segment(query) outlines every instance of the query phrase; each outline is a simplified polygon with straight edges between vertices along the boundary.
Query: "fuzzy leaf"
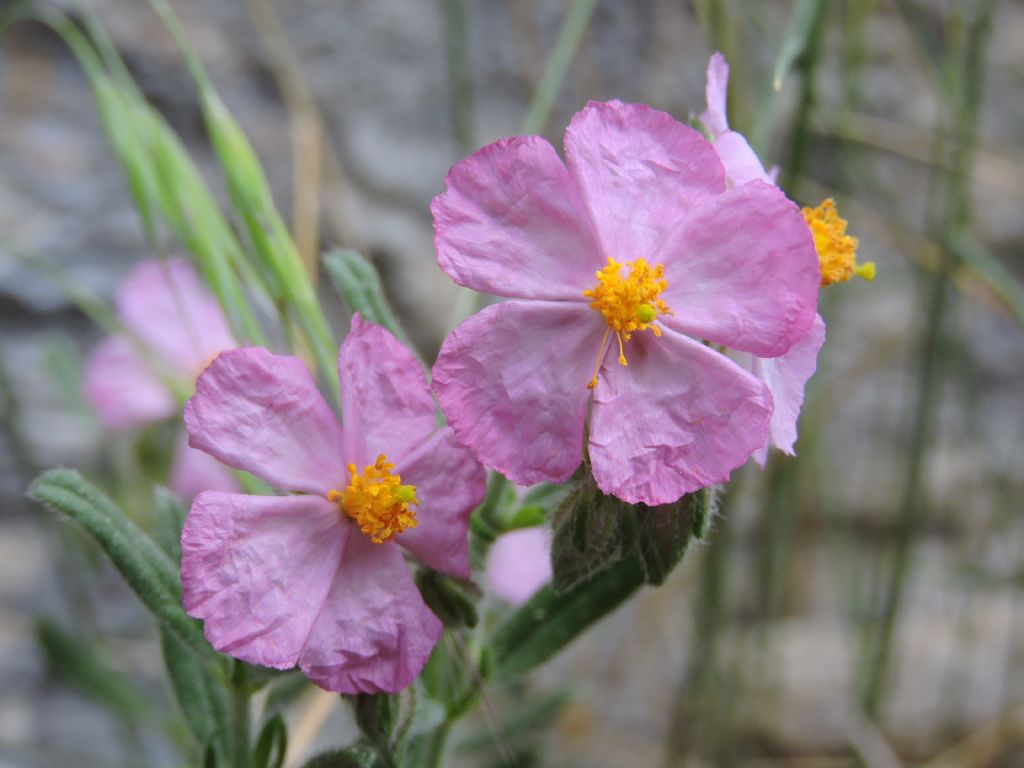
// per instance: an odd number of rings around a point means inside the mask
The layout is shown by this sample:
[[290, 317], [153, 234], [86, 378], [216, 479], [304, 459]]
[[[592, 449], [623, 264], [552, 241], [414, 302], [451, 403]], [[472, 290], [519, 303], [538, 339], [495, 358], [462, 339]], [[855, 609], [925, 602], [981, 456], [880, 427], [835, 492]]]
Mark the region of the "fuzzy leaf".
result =
[[227, 698], [225, 690], [212, 678], [206, 665], [202, 663], [176, 635], [161, 627], [161, 644], [165, 665], [178, 703], [190, 731], [199, 745], [210, 745], [225, 754], [228, 748], [225, 739], [227, 732]]
[[385, 295], [376, 269], [366, 258], [354, 251], [343, 249], [334, 249], [321, 258], [336, 290], [351, 311], [360, 313], [365, 320], [384, 327], [407, 345], [409, 341], [398, 321]]
[[254, 768], [281, 768], [287, 752], [287, 728], [283, 719], [280, 714], [276, 714], [266, 722], [259, 735], [253, 755], [253, 762]]

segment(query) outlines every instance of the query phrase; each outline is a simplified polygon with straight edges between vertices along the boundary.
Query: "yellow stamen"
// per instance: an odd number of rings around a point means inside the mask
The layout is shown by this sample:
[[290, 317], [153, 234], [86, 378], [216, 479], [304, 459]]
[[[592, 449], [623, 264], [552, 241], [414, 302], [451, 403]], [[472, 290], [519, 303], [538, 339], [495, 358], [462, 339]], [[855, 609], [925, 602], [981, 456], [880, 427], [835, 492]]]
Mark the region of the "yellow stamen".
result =
[[821, 287], [836, 283], [849, 281], [855, 274], [869, 282], [874, 279], [876, 271], [874, 263], [870, 262], [858, 265], [856, 260], [857, 238], [846, 234], [848, 222], [838, 215], [834, 199], [828, 198], [815, 208], [804, 207], [802, 212], [811, 230], [821, 266]]
[[362, 474], [358, 473], [355, 464], [347, 465], [352, 479], [344, 491], [332, 490], [327, 493], [328, 500], [339, 503], [342, 511], [356, 522], [362, 532], [370, 536], [373, 543], [379, 544], [388, 540], [395, 534], [418, 525], [415, 511], [410, 505], [419, 505], [415, 485], [402, 485], [400, 475], [393, 472], [395, 465], [387, 461], [386, 455], [380, 454], [373, 465], [366, 466]]
[[600, 312], [609, 326], [602, 340], [594, 374], [587, 387], [594, 388], [597, 383], [597, 374], [604, 357], [606, 345], [610, 332], [614, 331], [619, 347], [618, 362], [624, 366], [628, 365], [624, 345], [636, 331], [652, 330], [655, 336], [660, 336], [662, 331], [654, 324], [659, 314], [672, 314], [660, 296], [667, 287], [663, 265], [652, 266], [643, 258], [621, 264], [609, 257], [607, 266], [595, 274], [599, 282], [594, 288], [583, 291], [583, 295], [591, 299], [590, 308]]

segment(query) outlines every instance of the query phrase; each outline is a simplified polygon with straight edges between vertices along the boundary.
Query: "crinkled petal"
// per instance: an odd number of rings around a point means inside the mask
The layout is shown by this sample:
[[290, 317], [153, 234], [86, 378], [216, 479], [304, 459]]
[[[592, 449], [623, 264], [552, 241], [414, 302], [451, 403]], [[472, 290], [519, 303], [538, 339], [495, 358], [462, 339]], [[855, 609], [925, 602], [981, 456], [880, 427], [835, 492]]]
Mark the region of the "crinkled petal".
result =
[[581, 292], [593, 279], [593, 273], [603, 265], [578, 188], [552, 146], [540, 136], [510, 137], [485, 147], [453, 166], [446, 180], [446, 191], [435, 198], [432, 205], [439, 266], [458, 284], [486, 293], [515, 298], [559, 299], [582, 301]]
[[774, 180], [765, 170], [760, 160], [745, 138], [739, 133], [732, 131], [728, 131], [718, 136], [713, 145], [724, 167], [729, 181], [732, 186], [740, 186], [750, 181], [758, 180], [774, 184]]
[[[710, 143], [698, 132], [678, 122], [667, 114], [644, 106], [613, 101], [605, 103], [592, 102], [574, 117], [565, 134], [567, 162], [581, 189], [602, 248], [602, 256], [624, 261], [640, 258], [656, 261], [693, 204], [725, 190], [724, 170]], [[591, 288], [595, 281], [592, 275], [582, 288]]]
[[327, 690], [349, 694], [364, 693], [397, 692], [408, 686], [425, 665], [443, 629], [442, 624], [424, 603], [398, 547], [391, 543], [375, 544], [354, 528], [349, 539], [329, 592], [299, 659], [299, 665], [309, 679]]
[[357, 313], [353, 316], [350, 331], [340, 348], [338, 366], [342, 404], [344, 452], [345, 461], [355, 463], [360, 471], [366, 465], [373, 463], [379, 454], [386, 454], [389, 460], [398, 461], [417, 445], [427, 439], [436, 429], [435, 406], [423, 367], [406, 347], [384, 328], [365, 321]]
[[712, 135], [716, 138], [729, 129], [727, 117], [727, 91], [729, 72], [729, 66], [724, 54], [717, 52], [710, 57], [707, 70], [706, 89], [706, 99], [707, 109], [700, 117], [701, 122], [705, 125]]
[[192, 265], [183, 259], [170, 259], [165, 261], [151, 260], [140, 262], [120, 286], [117, 299], [118, 313], [126, 328], [154, 352], [172, 374], [191, 381], [218, 352], [237, 346], [224, 314], [213, 295], [206, 289]]
[[590, 391], [587, 387], [606, 323], [598, 313], [578, 304], [513, 301], [489, 306], [457, 327], [443, 344], [433, 370], [433, 382], [441, 407], [456, 435], [486, 466], [492, 467], [516, 483], [527, 486], [541, 481], [560, 482], [567, 480], [582, 460], [583, 431]]
[[814, 373], [817, 363], [817, 356], [825, 340], [825, 324], [820, 316], [816, 316], [810, 332], [796, 343], [786, 355], [776, 358], [754, 358], [753, 373], [764, 381], [772, 392], [775, 407], [770, 426], [770, 442], [785, 453], [795, 455], [794, 447], [797, 437], [797, 423], [803, 402], [806, 383]]
[[347, 538], [365, 538], [352, 526], [341, 523], [337, 506], [315, 496], [252, 496], [205, 491], [194, 500], [182, 534], [182, 579], [184, 606], [190, 615], [204, 620], [205, 636], [217, 650], [251, 663], [282, 669], [295, 666], [332, 587]]
[[492, 545], [488, 553], [485, 575], [487, 586], [495, 595], [514, 606], [521, 605], [531, 598], [540, 588], [550, 581], [552, 576], [551, 553], [552, 540], [551, 531], [544, 527], [535, 527], [510, 532], [499, 537]]
[[776, 187], [756, 180], [699, 204], [681, 228], [673, 259], [666, 261], [665, 279], [669, 285], [661, 296], [674, 314], [659, 318], [663, 323], [696, 338], [708, 340], [763, 357], [780, 356], [808, 332], [815, 316], [820, 279], [820, 268], [811, 233], [798, 207]]
[[470, 451], [457, 440], [453, 431], [446, 427], [438, 430], [396, 467], [404, 483], [415, 485], [420, 503], [417, 510], [417, 527], [407, 529], [393, 539], [432, 569], [463, 579], [469, 579], [470, 571], [467, 536], [470, 515], [483, 499], [486, 489], [486, 473]]
[[214, 491], [235, 492], [241, 490], [238, 482], [231, 470], [211, 456], [188, 445], [186, 432], [181, 432], [177, 440], [168, 479], [168, 486], [184, 499], [190, 500], [204, 490]]
[[647, 332], [635, 334], [627, 349], [628, 367], [610, 363], [604, 370], [595, 391], [590, 437], [590, 455], [595, 480], [602, 491], [628, 502], [655, 505], [674, 502], [684, 494], [728, 479], [731, 470], [743, 464], [767, 439], [772, 406], [771, 395], [764, 383], [726, 358], [698, 342], [666, 329], [660, 339]]
[[166, 384], [153, 374], [133, 343], [129, 339], [119, 336], [111, 336], [102, 341], [90, 354], [84, 373], [84, 394], [96, 411], [102, 423], [109, 429], [132, 429], [169, 418], [179, 406]]
[[323, 495], [348, 483], [343, 456], [341, 429], [334, 414], [319, 392], [305, 364], [296, 357], [275, 355], [262, 348], [241, 348], [221, 353], [197, 380], [195, 394], [186, 405], [185, 418], [192, 447], [205, 451], [229, 466], [247, 471], [284, 490], [301, 491]]

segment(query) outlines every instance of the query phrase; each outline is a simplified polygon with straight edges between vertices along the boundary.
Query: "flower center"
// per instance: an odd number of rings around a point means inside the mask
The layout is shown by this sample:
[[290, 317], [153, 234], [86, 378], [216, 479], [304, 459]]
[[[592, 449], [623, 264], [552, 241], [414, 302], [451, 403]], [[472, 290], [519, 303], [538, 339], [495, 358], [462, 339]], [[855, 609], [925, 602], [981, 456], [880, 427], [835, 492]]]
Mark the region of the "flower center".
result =
[[419, 505], [415, 485], [402, 485], [400, 475], [393, 472], [395, 465], [387, 461], [386, 455], [380, 454], [373, 465], [366, 466], [362, 473], [358, 473], [355, 464], [347, 465], [352, 479], [344, 491], [330, 490], [327, 495], [328, 500], [340, 503], [342, 511], [356, 522], [362, 532], [370, 536], [374, 543], [380, 544], [408, 528], [417, 527], [416, 510], [410, 508], [410, 504]]
[[858, 265], [856, 260], [857, 238], [846, 234], [847, 221], [839, 216], [833, 199], [827, 198], [816, 208], [803, 207], [802, 212], [812, 232], [821, 267], [821, 286], [824, 287], [835, 283], [847, 281], [856, 275], [871, 283], [876, 273], [875, 263], [869, 262]]
[[603, 358], [610, 333], [614, 332], [618, 340], [619, 350], [618, 362], [623, 366], [628, 365], [624, 350], [624, 341], [629, 341], [633, 332], [651, 329], [657, 337], [661, 335], [661, 329], [653, 324], [659, 314], [672, 314], [659, 295], [667, 288], [663, 265], [652, 266], [643, 258], [621, 264], [610, 257], [606, 266], [595, 274], [599, 282], [594, 288], [583, 291], [583, 295], [591, 299], [590, 307], [602, 314], [609, 326], [602, 339], [594, 374], [587, 387], [594, 388], [597, 383], [597, 374]]

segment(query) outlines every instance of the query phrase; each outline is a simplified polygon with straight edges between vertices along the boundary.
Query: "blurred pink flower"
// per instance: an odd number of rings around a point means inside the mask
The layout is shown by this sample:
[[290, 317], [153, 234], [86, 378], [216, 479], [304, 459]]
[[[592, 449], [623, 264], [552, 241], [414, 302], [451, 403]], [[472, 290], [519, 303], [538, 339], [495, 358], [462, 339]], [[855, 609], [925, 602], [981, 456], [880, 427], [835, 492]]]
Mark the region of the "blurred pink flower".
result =
[[214, 648], [248, 662], [282, 669], [298, 665], [310, 679], [325, 689], [347, 693], [397, 691], [407, 686], [424, 666], [443, 628], [422, 600], [402, 555], [403, 548], [432, 568], [464, 579], [469, 576], [467, 533], [469, 513], [484, 498], [485, 473], [448, 427], [436, 427], [434, 403], [419, 363], [389, 332], [355, 317], [338, 357], [345, 428], [341, 427], [301, 360], [252, 347], [223, 352], [198, 379], [196, 393], [186, 405], [185, 418], [192, 445], [293, 495], [263, 497], [205, 491], [195, 499], [184, 528], [182, 570], [185, 609], [205, 622], [205, 633]]
[[[462, 286], [515, 299], [489, 307], [462, 323], [445, 341], [434, 368], [435, 389], [453, 430], [481, 461], [521, 485], [566, 481], [583, 459], [585, 423], [590, 412], [589, 457], [598, 487], [628, 502], [669, 503], [694, 490], [723, 480], [767, 440], [772, 398], [763, 382], [702, 342], [706, 340], [763, 356], [784, 355], [813, 323], [820, 274], [811, 235], [798, 208], [774, 186], [759, 180], [727, 191], [723, 167], [711, 145], [698, 132], [651, 108], [615, 102], [590, 104], [575, 116], [565, 134], [566, 166], [542, 137], [511, 137], [486, 147], [454, 166], [432, 207], [439, 266]], [[617, 345], [618, 360], [605, 361], [606, 351]]]
[[[764, 467], [769, 443], [789, 455], [794, 455], [798, 419], [804, 399], [806, 383], [816, 370], [817, 356], [825, 340], [825, 323], [817, 314], [810, 329], [785, 355], [772, 358], [762, 358], [746, 353], [736, 354], [736, 359], [767, 384], [773, 395], [774, 405], [768, 440], [754, 454], [755, 461]], [[709, 60], [706, 89], [707, 109], [700, 118], [713, 137], [713, 143], [732, 184], [742, 184], [750, 180], [775, 181], [778, 169], [766, 174], [760, 160], [741, 134], [729, 129], [726, 111], [726, 101], [729, 67], [723, 53], [714, 53]]]
[[[127, 333], [108, 336], [93, 350], [86, 364], [84, 392], [105, 427], [116, 430], [135, 429], [173, 417], [181, 409], [174, 388], [191, 390], [194, 381], [204, 367], [218, 352], [237, 346], [220, 306], [202, 283], [191, 264], [181, 258], [164, 261], [150, 260], [140, 262], [119, 287], [116, 303], [117, 314]], [[201, 490], [235, 490], [238, 486], [231, 472], [211, 457], [191, 449], [183, 438], [176, 445], [168, 484], [186, 499]]]
[[491, 591], [500, 598], [515, 606], [523, 604], [543, 586], [550, 581], [552, 576], [551, 553], [552, 538], [551, 531], [545, 527], [532, 527], [509, 532], [497, 538], [488, 552], [485, 574], [486, 583]]

